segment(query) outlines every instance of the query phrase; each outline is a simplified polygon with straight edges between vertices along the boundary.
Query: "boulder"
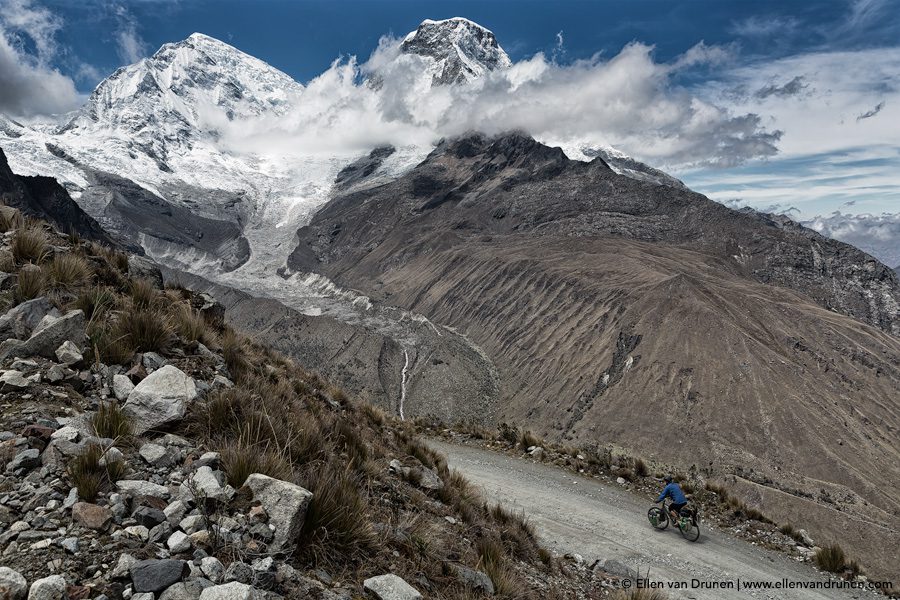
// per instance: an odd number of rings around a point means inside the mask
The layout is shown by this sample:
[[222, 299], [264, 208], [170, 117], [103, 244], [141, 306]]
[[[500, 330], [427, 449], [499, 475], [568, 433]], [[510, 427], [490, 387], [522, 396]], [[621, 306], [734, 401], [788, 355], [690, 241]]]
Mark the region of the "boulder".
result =
[[0, 340], [12, 338], [22, 340], [27, 339], [43, 318], [55, 310], [46, 297], [40, 297], [22, 303], [12, 308], [0, 317]]
[[194, 380], [179, 369], [171, 365], [167, 365], [151, 373], [130, 392], [122, 410], [133, 422], [136, 436], [156, 427], [182, 419], [187, 409], [187, 405], [196, 398], [197, 392]]
[[128, 397], [133, 390], [135, 386], [127, 376], [122, 374], [114, 374], [112, 381], [112, 388], [113, 394], [118, 401], [122, 402], [126, 401]]
[[256, 473], [249, 476], [244, 484], [253, 492], [253, 498], [261, 503], [269, 518], [268, 523], [275, 526], [274, 538], [269, 546], [269, 550], [274, 552], [285, 551], [300, 532], [305, 519], [307, 508], [313, 496], [311, 492], [297, 485]]
[[0, 360], [13, 356], [27, 357], [36, 355], [51, 358], [55, 358], [55, 352], [63, 342], [69, 340], [79, 345], [86, 341], [84, 313], [80, 310], [75, 310], [57, 318], [51, 314], [45, 315], [26, 342], [18, 342], [7, 346], [8, 340], [0, 345]]
[[226, 584], [210, 586], [204, 589], [200, 596], [200, 600], [261, 600], [264, 594], [262, 594], [249, 585], [237, 582], [231, 582]]
[[186, 563], [180, 560], [168, 559], [161, 560], [153, 559], [139, 561], [133, 565], [130, 570], [133, 586], [135, 592], [150, 592], [157, 593], [180, 581], [187, 570]]
[[366, 579], [363, 583], [364, 589], [378, 600], [422, 600], [423, 596], [418, 591], [397, 575], [391, 574], [387, 574]]
[[105, 529], [112, 519], [112, 511], [104, 506], [100, 506], [86, 502], [76, 502], [72, 509], [72, 520], [85, 527], [96, 530]]
[[12, 569], [7, 567], [0, 567], [0, 598], [7, 600], [23, 600], [26, 596], [28, 589], [27, 582], [24, 576]]
[[66, 365], [71, 365], [79, 362], [84, 358], [78, 346], [71, 341], [67, 340], [56, 349], [55, 354], [59, 362]]
[[64, 600], [66, 597], [66, 579], [60, 575], [52, 575], [47, 577], [37, 580], [32, 583], [28, 593], [28, 600]]

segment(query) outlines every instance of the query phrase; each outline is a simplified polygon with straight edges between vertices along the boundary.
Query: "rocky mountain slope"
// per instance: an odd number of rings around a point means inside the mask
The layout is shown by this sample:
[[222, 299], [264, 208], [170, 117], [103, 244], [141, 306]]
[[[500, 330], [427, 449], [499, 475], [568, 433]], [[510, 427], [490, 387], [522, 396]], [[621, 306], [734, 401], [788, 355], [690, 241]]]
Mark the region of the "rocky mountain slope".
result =
[[736, 212], [689, 191], [618, 176], [600, 160], [583, 164], [519, 134], [490, 138], [476, 135], [443, 143], [421, 165], [395, 182], [339, 195], [298, 232], [299, 244], [290, 261], [295, 268], [319, 270], [341, 284], [461, 330], [483, 349], [499, 370], [503, 402], [499, 417], [529, 425], [552, 439], [608, 442], [718, 474], [731, 473], [764, 490], [773, 511], [796, 503], [811, 514], [823, 514], [814, 526], [829, 536], [844, 535], [842, 527], [868, 532], [855, 541], [869, 555], [878, 553], [866, 536], [876, 541], [897, 533], [900, 504], [886, 482], [897, 478], [900, 452], [895, 439], [900, 426], [900, 341], [898, 337], [900, 288], [895, 272], [854, 248], [762, 214]]
[[443, 460], [415, 438], [413, 428], [347, 396], [326, 380], [223, 326], [223, 308], [207, 296], [172, 287], [161, 289], [161, 273], [147, 270], [116, 250], [59, 234], [38, 221], [0, 232], [0, 335], [0, 593], [8, 600], [138, 599], [193, 600], [309, 598], [343, 600], [365, 596], [387, 600], [428, 598], [455, 599], [487, 594], [503, 598], [597, 598], [616, 581], [602, 572], [541, 552], [526, 522], [504, 509], [487, 506], [461, 476], [449, 472]]

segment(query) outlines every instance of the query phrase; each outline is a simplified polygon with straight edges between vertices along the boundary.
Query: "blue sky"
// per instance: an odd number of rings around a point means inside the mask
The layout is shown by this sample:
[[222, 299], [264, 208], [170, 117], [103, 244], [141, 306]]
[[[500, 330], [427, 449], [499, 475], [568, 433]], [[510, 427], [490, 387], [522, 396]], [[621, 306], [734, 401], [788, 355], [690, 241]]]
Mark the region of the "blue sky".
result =
[[[6, 45], [0, 45], [0, 82], [44, 80], [31, 101], [32, 112], [52, 112], [51, 88], [74, 107], [106, 74], [152, 53], [163, 43], [180, 40], [196, 30], [225, 41], [306, 83], [326, 71], [335, 59], [354, 55], [364, 62], [384, 35], [403, 36], [423, 20], [465, 16], [491, 29], [514, 62], [524, 64], [538, 52], [556, 69], [586, 61], [595, 66], [622, 59], [629, 44], [639, 42], [647, 57], [634, 63], [655, 71], [652, 81], [662, 108], [685, 99], [718, 116], [705, 121], [703, 109], [692, 113], [697, 122], [675, 129], [669, 139], [647, 142], [633, 132], [612, 136], [611, 145], [682, 177], [690, 186], [723, 202], [790, 214], [831, 235], [855, 243], [891, 262], [900, 260], [900, 0], [686, 0], [490, 0], [468, 1], [347, 0], [338, 1], [234, 0], [0, 0], [0, 30]], [[702, 128], [745, 128], [729, 139], [747, 138], [738, 147], [721, 149], [721, 134], [703, 136]], [[690, 154], [678, 149], [680, 137], [691, 137]]]

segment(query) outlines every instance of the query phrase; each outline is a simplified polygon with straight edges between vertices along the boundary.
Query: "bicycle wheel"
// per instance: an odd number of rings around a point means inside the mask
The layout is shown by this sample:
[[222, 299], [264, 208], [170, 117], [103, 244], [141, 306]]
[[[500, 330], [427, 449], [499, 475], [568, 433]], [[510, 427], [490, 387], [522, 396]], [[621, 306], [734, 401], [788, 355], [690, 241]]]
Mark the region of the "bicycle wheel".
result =
[[653, 507], [648, 510], [648, 518], [650, 522], [656, 529], [663, 530], [667, 528], [669, 521], [665, 511], [656, 506]]
[[698, 520], [695, 515], [691, 514], [690, 516], [683, 516], [678, 523], [678, 528], [685, 539], [692, 542], [696, 542], [700, 536], [700, 530]]

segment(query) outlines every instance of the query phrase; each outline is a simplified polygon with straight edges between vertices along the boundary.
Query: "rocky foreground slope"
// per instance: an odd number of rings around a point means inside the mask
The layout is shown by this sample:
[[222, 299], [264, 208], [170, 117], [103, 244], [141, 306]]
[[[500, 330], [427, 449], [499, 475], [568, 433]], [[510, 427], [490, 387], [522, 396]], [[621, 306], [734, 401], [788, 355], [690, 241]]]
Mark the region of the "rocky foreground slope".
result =
[[475, 135], [444, 143], [413, 171], [394, 182], [348, 191], [327, 204], [299, 234], [299, 244], [288, 263], [296, 269], [317, 271], [384, 302], [404, 307], [467, 334], [498, 367], [503, 402], [498, 418], [525, 424], [552, 439], [615, 444], [686, 469], [692, 465], [712, 475], [729, 474], [743, 482], [745, 494], [782, 521], [810, 514], [815, 537], [851, 540], [866, 562], [893, 572], [897, 563], [883, 552], [883, 542], [900, 533], [900, 506], [890, 482], [900, 478], [900, 452], [896, 440], [900, 425], [900, 323], [898, 278], [892, 270], [853, 247], [823, 237], [784, 220], [731, 210], [688, 190], [652, 184], [617, 175], [599, 159], [589, 164], [567, 160], [561, 151], [516, 134], [491, 138]]
[[115, 599], [206, 600], [301, 598], [348, 599], [364, 596], [383, 599], [502, 597], [603, 597], [611, 581], [604, 574], [542, 552], [525, 521], [503, 509], [486, 506], [472, 488], [415, 438], [413, 430], [368, 405], [357, 404], [320, 377], [234, 333], [222, 323], [223, 308], [206, 296], [178, 288], [163, 289], [160, 274], [139, 260], [76, 236], [63, 236], [38, 221], [4, 217], [0, 229], [0, 444], [0, 597], [11, 600]]

